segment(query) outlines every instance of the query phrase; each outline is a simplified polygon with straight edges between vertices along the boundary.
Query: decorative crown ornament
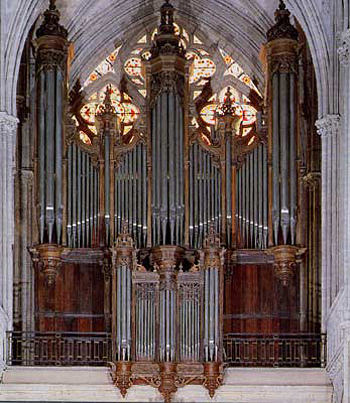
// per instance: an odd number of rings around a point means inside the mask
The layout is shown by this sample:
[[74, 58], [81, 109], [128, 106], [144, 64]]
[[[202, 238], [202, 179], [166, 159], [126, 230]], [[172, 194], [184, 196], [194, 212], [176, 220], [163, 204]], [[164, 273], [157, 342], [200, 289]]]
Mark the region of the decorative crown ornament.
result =
[[298, 32], [296, 28], [290, 23], [290, 13], [285, 4], [283, 0], [280, 0], [279, 7], [275, 12], [275, 21], [276, 21], [275, 25], [270, 28], [267, 32], [267, 38], [268, 42], [277, 39], [282, 39], [280, 38], [298, 40]]
[[154, 43], [151, 49], [151, 58], [155, 58], [160, 54], [176, 54], [185, 57], [185, 51], [183, 47], [180, 42], [180, 36], [175, 34], [174, 15], [175, 8], [169, 3], [169, 0], [166, 0], [160, 9], [161, 16], [160, 23], [157, 34], [155, 36]]
[[37, 37], [48, 36], [46, 35], [53, 36], [58, 36], [63, 38], [67, 40], [68, 34], [67, 30], [63, 26], [59, 24], [60, 17], [60, 13], [57, 8], [55, 4], [56, 0], [50, 0], [49, 8], [44, 12], [44, 20], [43, 22], [36, 32]]

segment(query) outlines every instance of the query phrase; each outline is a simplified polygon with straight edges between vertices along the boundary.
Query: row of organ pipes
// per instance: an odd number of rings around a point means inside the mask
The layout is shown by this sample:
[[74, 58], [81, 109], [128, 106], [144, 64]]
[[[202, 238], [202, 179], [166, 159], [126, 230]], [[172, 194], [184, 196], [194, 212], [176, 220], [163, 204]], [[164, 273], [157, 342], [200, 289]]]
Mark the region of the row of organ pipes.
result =
[[[229, 249], [264, 249], [296, 243], [297, 180], [296, 117], [296, 79], [292, 64], [287, 72], [278, 57], [274, 58], [275, 44], [284, 38], [270, 40], [267, 46], [270, 76], [268, 80], [269, 110], [269, 129], [267, 145], [261, 138], [242, 155], [236, 155], [236, 131], [228, 127], [224, 135], [219, 136], [221, 145], [203, 144], [200, 134], [190, 137], [186, 125], [189, 111], [188, 98], [188, 63], [173, 24], [173, 8], [167, 1], [161, 8], [162, 19], [149, 60], [145, 62], [147, 90], [147, 110], [150, 114], [145, 136], [137, 135], [134, 142], [128, 145], [115, 142], [116, 115], [107, 90], [105, 103], [99, 115], [98, 149], [81, 144], [78, 134], [69, 139], [64, 139], [63, 124], [66, 73], [59, 62], [53, 69], [42, 62], [37, 64], [38, 112], [38, 189], [39, 215], [38, 220], [40, 244], [63, 245], [71, 248], [110, 247], [112, 254], [112, 320], [113, 360], [117, 362], [145, 361], [222, 363], [222, 316], [223, 246]], [[136, 250], [148, 250], [149, 263], [136, 260]], [[288, 39], [287, 53], [295, 57], [298, 41]], [[61, 45], [64, 60], [66, 40], [61, 34], [56, 39]], [[219, 376], [221, 368], [213, 366], [208, 373]], [[185, 254], [190, 251], [196, 257], [189, 262]], [[38, 55], [41, 51], [40, 41], [49, 41], [45, 35], [39, 40]], [[53, 5], [45, 18], [56, 11]]]

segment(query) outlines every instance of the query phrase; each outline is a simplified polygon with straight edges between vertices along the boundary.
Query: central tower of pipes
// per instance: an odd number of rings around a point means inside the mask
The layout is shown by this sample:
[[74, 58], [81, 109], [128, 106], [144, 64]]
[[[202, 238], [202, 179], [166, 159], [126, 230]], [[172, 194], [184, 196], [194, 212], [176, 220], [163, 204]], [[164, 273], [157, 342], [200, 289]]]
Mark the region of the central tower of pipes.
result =
[[148, 237], [153, 246], [169, 244], [183, 245], [188, 243], [188, 237], [185, 233], [185, 221], [186, 189], [187, 185], [185, 167], [187, 158], [185, 154], [187, 137], [186, 132], [186, 115], [188, 76], [186, 72], [187, 63], [184, 50], [180, 42], [180, 37], [175, 34], [174, 17], [174, 7], [167, 2], [161, 8], [161, 20], [151, 53], [150, 60], [145, 62], [147, 92], [149, 94], [147, 106], [148, 110], [148, 130], [151, 146], [149, 151], [152, 164], [149, 168], [149, 194], [152, 194], [152, 198], [149, 202], [149, 223], [148, 227], [151, 232]]

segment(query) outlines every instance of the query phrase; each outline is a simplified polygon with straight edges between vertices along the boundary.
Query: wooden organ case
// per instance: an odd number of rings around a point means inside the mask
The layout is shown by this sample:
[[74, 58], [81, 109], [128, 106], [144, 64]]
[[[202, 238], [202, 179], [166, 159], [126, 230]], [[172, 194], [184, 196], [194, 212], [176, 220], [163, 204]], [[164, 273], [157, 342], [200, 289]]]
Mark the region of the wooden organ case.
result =
[[[301, 269], [305, 264], [305, 224], [298, 219], [304, 190], [300, 158], [301, 140], [299, 135], [298, 100], [298, 33], [289, 21], [289, 14], [282, 3], [276, 14], [276, 24], [269, 32], [266, 48], [267, 94], [268, 106], [253, 92], [251, 100], [261, 114], [267, 110], [267, 126], [256, 131], [255, 141], [238, 135], [241, 122], [228, 87], [224, 101], [217, 110], [215, 129], [205, 135], [191, 124], [189, 77], [190, 61], [175, 29], [173, 8], [167, 1], [161, 8], [161, 21], [149, 56], [142, 64], [147, 93], [143, 133], [133, 128], [127, 135], [121, 135], [119, 123], [108, 86], [102, 105], [96, 113], [97, 134], [88, 146], [82, 142], [74, 122], [65, 122], [67, 33], [58, 23], [59, 14], [53, 2], [45, 15], [45, 20], [38, 35], [37, 85], [38, 91], [38, 146], [37, 165], [39, 242], [31, 250], [36, 272], [36, 330], [40, 332], [105, 332], [111, 336], [111, 361], [113, 381], [124, 397], [132, 384], [147, 384], [158, 388], [167, 403], [178, 388], [188, 384], [204, 384], [212, 397], [223, 380], [224, 348], [225, 338], [230, 334], [296, 333], [308, 330], [301, 317]], [[77, 112], [83, 101], [83, 94], [77, 85], [71, 92], [69, 103], [79, 125], [87, 124]], [[194, 105], [198, 113], [213, 94], [209, 79]], [[56, 23], [56, 31], [44, 31], [50, 21]], [[127, 92], [127, 83], [122, 79], [123, 94]]]

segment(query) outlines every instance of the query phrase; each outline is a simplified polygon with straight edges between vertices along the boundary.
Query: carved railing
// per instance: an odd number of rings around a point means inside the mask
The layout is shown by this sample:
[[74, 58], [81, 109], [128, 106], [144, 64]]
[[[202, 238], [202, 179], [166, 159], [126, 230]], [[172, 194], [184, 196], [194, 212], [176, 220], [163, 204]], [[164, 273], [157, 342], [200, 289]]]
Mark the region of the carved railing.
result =
[[[67, 366], [103, 366], [111, 362], [112, 350], [111, 335], [107, 333], [31, 332], [8, 332], [8, 365]], [[325, 367], [326, 343], [325, 335], [321, 334], [248, 334], [239, 333], [224, 335], [224, 360], [226, 365], [232, 367]]]
[[89, 333], [65, 332], [8, 332], [7, 336], [8, 340], [8, 365], [41, 366], [104, 366], [111, 361], [112, 349], [111, 335], [107, 333], [99, 333], [93, 332]]
[[234, 334], [224, 334], [224, 359], [227, 366], [235, 367], [324, 367], [326, 354], [326, 339], [324, 334], [308, 334], [304, 333], [294, 334], [249, 334], [238, 333]]

